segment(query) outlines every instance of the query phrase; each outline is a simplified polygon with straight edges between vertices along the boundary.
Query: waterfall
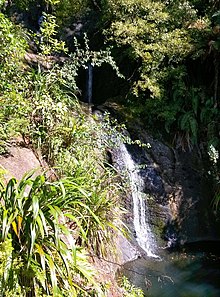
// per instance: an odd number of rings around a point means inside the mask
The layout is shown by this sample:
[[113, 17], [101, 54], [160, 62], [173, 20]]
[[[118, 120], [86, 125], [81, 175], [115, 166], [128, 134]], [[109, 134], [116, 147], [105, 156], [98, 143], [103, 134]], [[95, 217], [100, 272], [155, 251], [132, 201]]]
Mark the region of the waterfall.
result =
[[156, 250], [156, 242], [148, 221], [149, 212], [148, 210], [146, 197], [143, 196], [146, 195], [142, 192], [144, 187], [144, 182], [142, 178], [139, 173], [138, 166], [133, 160], [126, 147], [125, 144], [121, 144], [120, 149], [121, 157], [122, 155], [124, 165], [127, 171], [130, 185], [131, 189], [131, 193], [133, 201], [133, 217], [134, 229], [136, 234], [136, 238], [137, 242], [141, 248], [145, 251], [148, 256], [153, 257], [159, 257], [155, 254]]
[[88, 62], [87, 74], [86, 91], [86, 102], [90, 104], [92, 103], [92, 97], [93, 81], [93, 67], [90, 62], [89, 64]]

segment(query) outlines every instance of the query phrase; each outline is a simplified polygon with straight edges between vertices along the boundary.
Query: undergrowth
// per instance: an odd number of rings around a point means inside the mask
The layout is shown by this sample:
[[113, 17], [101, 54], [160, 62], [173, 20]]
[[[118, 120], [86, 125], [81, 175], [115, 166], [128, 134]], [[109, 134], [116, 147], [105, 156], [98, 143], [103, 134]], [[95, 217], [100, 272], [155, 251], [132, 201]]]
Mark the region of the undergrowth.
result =
[[[76, 54], [71, 56], [63, 66], [55, 65], [49, 69], [45, 69], [38, 63], [37, 67], [29, 66], [24, 62], [24, 57], [28, 44], [21, 28], [14, 25], [1, 13], [1, 38], [4, 42], [0, 59], [0, 72], [2, 83], [0, 87], [0, 98], [1, 102], [0, 115], [0, 143], [1, 153], [4, 153], [11, 141], [22, 141], [24, 145], [32, 148], [42, 162], [46, 161], [49, 166], [53, 168], [53, 177], [51, 181], [43, 173], [36, 176], [31, 173], [27, 175], [19, 182], [13, 178], [6, 184], [2, 180], [0, 193], [1, 197], [0, 210], [0, 249], [1, 253], [0, 276], [1, 296], [47, 296], [90, 296], [100, 296], [104, 294], [100, 288], [106, 284], [101, 285], [95, 276], [94, 268], [88, 262], [87, 251], [91, 251], [97, 255], [106, 256], [106, 250], [111, 251], [114, 255], [114, 236], [119, 232], [123, 232], [123, 227], [120, 219], [124, 211], [119, 202], [119, 195], [121, 191], [120, 181], [114, 169], [110, 166], [106, 166], [105, 145], [111, 146], [110, 137], [103, 137], [103, 126], [107, 135], [111, 130], [108, 118], [103, 122], [96, 121], [89, 113], [82, 108], [77, 100], [78, 88], [76, 84], [76, 77], [80, 67], [86, 67], [89, 60], [94, 57], [93, 64], [99, 66], [105, 62], [112, 64], [113, 68], [117, 70], [108, 50], [97, 54], [89, 49], [85, 37], [86, 51], [80, 50], [76, 42]], [[41, 49], [60, 50], [59, 42], [55, 38], [53, 29], [45, 40], [45, 48], [41, 43]], [[47, 17], [44, 28], [49, 28], [50, 22], [54, 23], [54, 18]], [[47, 53], [40, 52], [47, 59]]]

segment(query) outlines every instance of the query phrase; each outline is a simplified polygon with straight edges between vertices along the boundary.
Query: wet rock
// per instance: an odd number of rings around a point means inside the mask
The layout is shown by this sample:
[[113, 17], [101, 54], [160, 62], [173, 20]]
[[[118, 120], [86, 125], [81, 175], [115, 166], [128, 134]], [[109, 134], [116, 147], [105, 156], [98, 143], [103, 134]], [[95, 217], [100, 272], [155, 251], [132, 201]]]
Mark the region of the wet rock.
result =
[[[139, 147], [136, 145], [128, 145], [127, 147], [138, 168], [140, 176], [144, 181], [143, 192], [147, 194], [147, 200], [150, 218], [148, 218], [154, 232], [157, 236], [158, 244], [171, 247], [197, 241], [220, 240], [219, 222], [211, 205], [212, 199], [212, 191], [205, 173], [206, 171], [205, 163], [197, 153], [193, 151], [184, 152], [173, 148], [150, 136], [143, 128], [134, 125], [128, 130], [133, 140], [138, 138], [144, 143], [150, 143], [151, 148], [143, 147]], [[132, 213], [132, 203], [126, 202], [128, 210]]]
[[129, 262], [135, 260], [140, 257], [141, 257], [141, 255], [137, 248], [127, 239], [123, 236], [119, 236], [118, 241], [118, 245], [117, 243], [118, 248], [121, 252], [121, 256], [120, 263], [123, 264], [127, 262]]
[[[164, 235], [164, 230], [168, 230], [173, 228], [174, 232], [169, 231], [165, 238], [169, 244], [173, 245], [191, 242], [209, 240], [220, 240], [219, 224], [211, 205], [212, 199], [212, 192], [209, 181], [206, 176], [206, 165], [200, 155], [193, 151], [184, 151], [176, 150], [155, 139], [142, 129], [136, 126], [137, 130], [135, 135], [138, 135], [140, 139], [143, 143], [150, 143], [151, 149], [144, 149], [144, 156], [148, 161], [148, 171], [146, 171], [145, 185], [145, 189], [154, 196], [154, 202], [151, 206], [151, 220], [155, 224], [157, 231], [160, 229], [160, 233]], [[166, 210], [159, 213], [157, 210], [159, 205], [165, 206]]]

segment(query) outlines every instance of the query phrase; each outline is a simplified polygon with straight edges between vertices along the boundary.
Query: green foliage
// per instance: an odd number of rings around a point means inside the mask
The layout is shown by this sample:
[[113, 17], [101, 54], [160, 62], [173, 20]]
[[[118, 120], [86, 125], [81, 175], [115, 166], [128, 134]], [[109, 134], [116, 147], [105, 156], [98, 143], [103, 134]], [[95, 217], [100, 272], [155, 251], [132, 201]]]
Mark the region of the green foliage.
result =
[[62, 1], [60, 0], [46, 0], [47, 3], [51, 5], [56, 5], [60, 3]]
[[[115, 252], [114, 247], [114, 238], [113, 230], [117, 232], [122, 228], [122, 224], [120, 220], [120, 213], [122, 210], [115, 205], [120, 205], [118, 198], [118, 189], [116, 185], [116, 182], [113, 178], [112, 174], [109, 173], [109, 177], [105, 172], [102, 177], [93, 181], [93, 184], [90, 184], [90, 189], [85, 186], [86, 180], [82, 179], [82, 175], [78, 176], [74, 175], [74, 180], [67, 180], [63, 183], [68, 192], [67, 196], [73, 199], [74, 198], [72, 210], [73, 213], [77, 219], [76, 223], [79, 229], [78, 237], [77, 241], [92, 250], [99, 255], [105, 256], [108, 254], [114, 255]], [[83, 190], [81, 195], [77, 194], [77, 189], [80, 185]], [[111, 252], [106, 250], [106, 246], [111, 246]], [[87, 174], [94, 174], [91, 170]]]
[[[176, 16], [178, 13], [187, 18], [190, 23], [195, 15], [186, 12], [180, 5], [167, 5], [159, 1], [142, 1], [123, 0], [121, 1], [108, 1], [108, 7], [114, 16], [112, 22], [111, 26], [106, 32], [109, 39], [125, 50], [130, 58], [140, 62], [138, 80], [134, 81], [133, 88], [133, 93], [137, 96], [147, 90], [150, 92], [150, 96], [154, 98], [159, 98], [163, 97], [164, 90], [163, 81], [166, 74], [166, 70], [169, 65], [174, 65], [183, 60], [186, 56], [190, 54], [193, 48], [190, 37], [187, 31], [186, 27], [184, 27], [185, 19]], [[176, 25], [177, 19], [179, 23]]]
[[[167, 132], [172, 130], [171, 135], [182, 134], [190, 145], [196, 144], [201, 138], [208, 136], [208, 142], [217, 142], [215, 128], [217, 120], [213, 120], [214, 116], [219, 117], [212, 106], [207, 107], [206, 102], [215, 99], [214, 105], [219, 105], [217, 79], [218, 74], [216, 73], [212, 83], [205, 84], [192, 79], [191, 64], [202, 57], [207, 60], [203, 69], [204, 73], [218, 61], [219, 43], [218, 5], [216, 1], [190, 0], [172, 1], [132, 0], [108, 0], [94, 1], [80, 0], [76, 1], [70, 0], [45, 0], [40, 3], [39, 11], [43, 10], [47, 12], [44, 16], [44, 21], [40, 29], [41, 40], [39, 46], [42, 53], [48, 55], [65, 50], [64, 42], [59, 41], [59, 29], [56, 24], [72, 28], [72, 24], [79, 18], [83, 25], [85, 16], [96, 14], [96, 18], [100, 17], [96, 24], [107, 38], [107, 42], [113, 45], [113, 50], [117, 49], [117, 57], [120, 62], [131, 65], [131, 72], [127, 75], [126, 70], [127, 66], [121, 66], [127, 77], [129, 93], [124, 100], [134, 114], [143, 118], [154, 127], [161, 128], [165, 127]], [[63, 82], [68, 90], [77, 96], [76, 77], [80, 67], [86, 68], [89, 62], [98, 67], [103, 63], [110, 63], [116, 71], [120, 75], [108, 49], [104, 51], [93, 51], [89, 48], [87, 39], [85, 36], [85, 48], [81, 49], [79, 44], [75, 41], [75, 50], [62, 70]], [[11, 4], [30, 13], [39, 3], [35, 0], [28, 1], [24, 0], [16, 0]], [[199, 99], [195, 105], [193, 89], [201, 89], [206, 99]], [[19, 122], [18, 125], [25, 127], [27, 125]], [[180, 75], [180, 82], [177, 82], [177, 75]], [[187, 92], [186, 104], [184, 98]], [[210, 116], [205, 116], [211, 110]], [[198, 108], [197, 115], [194, 108]], [[194, 76], [200, 77], [200, 73]], [[203, 120], [205, 117], [211, 120]], [[205, 122], [208, 128], [206, 132]], [[53, 14], [48, 14], [49, 10]], [[177, 127], [179, 131], [174, 131]], [[191, 94], [192, 98], [188, 99]]]
[[[72, 222], [78, 222], [77, 218], [71, 214], [70, 204], [78, 205], [88, 208], [71, 195], [67, 197], [64, 185], [61, 181], [52, 183], [47, 181], [44, 175], [39, 175], [33, 178], [33, 172], [23, 177], [19, 184], [15, 179], [10, 179], [5, 188], [3, 184], [1, 186], [0, 231], [2, 246], [6, 245], [10, 241], [11, 247], [5, 256], [7, 264], [2, 263], [1, 293], [5, 296], [5, 290], [12, 290], [19, 285], [21, 292], [27, 296], [29, 291], [39, 292], [40, 289], [45, 295], [62, 296], [78, 296], [77, 292], [83, 291], [85, 297], [91, 288], [86, 289], [87, 282], [101, 294], [98, 286], [94, 279], [94, 272], [87, 260], [85, 253], [82, 249], [75, 245], [73, 234], [68, 226]], [[75, 188], [76, 192], [80, 193], [80, 189]], [[11, 278], [11, 274], [15, 274], [16, 277]], [[15, 265], [16, 261], [23, 264]]]
[[7, 0], [0, 0], [0, 9], [3, 7], [6, 1]]
[[218, 146], [219, 142], [216, 137], [217, 135], [216, 122], [217, 124], [219, 118], [219, 114], [212, 99], [205, 98], [205, 94], [203, 90], [198, 88], [188, 88], [186, 84], [180, 79], [177, 83], [176, 88], [174, 88], [171, 94], [172, 96], [170, 99], [170, 105], [167, 101], [167, 106], [165, 105], [163, 110], [160, 115], [166, 123], [166, 128], [168, 133], [174, 129], [174, 125], [178, 124], [178, 128], [182, 139], [181, 141], [179, 137], [179, 144], [177, 138], [176, 139], [179, 146], [185, 149], [189, 148], [205, 139], [208, 144], [214, 144]]
[[213, 180], [214, 188], [213, 192], [214, 192], [213, 204], [213, 208], [216, 210], [220, 209], [219, 208], [220, 198], [220, 182], [219, 163], [219, 152], [215, 147], [213, 144], [211, 144], [208, 149], [208, 153], [210, 162], [211, 163], [209, 172], [208, 172], [211, 176]]
[[[202, 1], [162, 1], [140, 0], [136, 1], [130, 0], [103, 0], [103, 22], [109, 22], [109, 26], [104, 31], [108, 41], [118, 48], [123, 61], [131, 61], [134, 66], [133, 72], [129, 76], [130, 93], [126, 96], [128, 106], [136, 117], [138, 116], [156, 130], [165, 128], [183, 148], [191, 147], [201, 141], [217, 142], [216, 126], [220, 117], [216, 107], [218, 99], [217, 90], [218, 73], [213, 74], [213, 85], [215, 82], [215, 91], [200, 81], [204, 80], [202, 73], [192, 74], [190, 67], [195, 60], [207, 57], [213, 53], [214, 65], [218, 62], [219, 36], [218, 26], [212, 28], [211, 17], [215, 11], [214, 17], [216, 22], [218, 14], [210, 4], [201, 4]], [[193, 75], [197, 75], [198, 79], [194, 79]], [[207, 45], [210, 49], [207, 54]], [[215, 102], [210, 103], [213, 97]], [[210, 65], [211, 61], [205, 62]], [[198, 64], [202, 62], [198, 60]]]
[[[55, 102], [49, 96], [45, 102], [45, 97], [40, 96], [34, 116], [36, 120], [32, 129], [32, 139], [37, 142], [42, 154], [50, 164], [57, 166], [56, 172], [61, 176], [65, 175], [74, 179], [73, 182], [67, 180], [65, 183], [70, 192], [75, 196], [76, 187], [79, 186], [83, 189], [82, 195], [77, 198], [81, 201], [82, 205], [88, 205], [81, 213], [74, 205], [74, 210], [78, 216], [78, 221], [82, 227], [79, 230], [79, 242], [90, 247], [98, 254], [104, 254], [105, 250], [105, 243], [110, 243], [112, 236], [112, 230], [120, 228], [119, 220], [120, 208], [115, 209], [115, 204], [119, 205], [118, 198], [119, 190], [114, 172], [103, 166], [105, 148], [107, 144], [102, 142], [103, 132], [102, 125], [97, 123], [82, 112], [75, 101], [75, 104], [62, 101]], [[75, 114], [72, 111], [74, 106]], [[86, 238], [83, 234], [87, 234]], [[42, 119], [39, 123], [39, 118]]]
[[[114, 234], [121, 231], [120, 217], [123, 212], [118, 199], [120, 188], [117, 177], [113, 169], [105, 164], [105, 149], [108, 142], [107, 136], [103, 139], [102, 124], [91, 117], [88, 112], [83, 110], [76, 99], [78, 90], [76, 82], [76, 78], [80, 67], [87, 67], [88, 62], [98, 67], [103, 63], [110, 63], [119, 75], [118, 69], [110, 54], [110, 50], [96, 52], [89, 49], [87, 38], [85, 36], [85, 50], [81, 49], [75, 41], [76, 49], [63, 67], [56, 65], [48, 70], [43, 70], [39, 64], [37, 68], [25, 67], [22, 59], [25, 51], [26, 42], [22, 39], [20, 45], [22, 49], [13, 64], [3, 49], [2, 60], [6, 59], [10, 60], [9, 64], [2, 63], [2, 79], [0, 119], [1, 147], [4, 153], [5, 144], [10, 143], [11, 138], [22, 136], [26, 145], [31, 144], [41, 160], [45, 160], [52, 166], [56, 166], [54, 172], [57, 177], [67, 177], [61, 182], [48, 182], [43, 175], [35, 177], [28, 175], [19, 183], [14, 179], [10, 180], [6, 187], [1, 186], [0, 232], [2, 244], [10, 240], [11, 244], [10, 255], [10, 265], [2, 266], [3, 275], [2, 290], [3, 294], [10, 296], [14, 286], [24, 296], [35, 290], [36, 295], [49, 294], [56, 296], [82, 296], [102, 294], [94, 279], [94, 272], [87, 260], [83, 246], [99, 255], [103, 255], [107, 252], [106, 245], [114, 253]], [[55, 19], [49, 15], [49, 21], [42, 28], [42, 33], [45, 37], [46, 46], [41, 53], [45, 58], [54, 51], [57, 51], [55, 39], [56, 29]], [[16, 63], [17, 67], [14, 79], [10, 79], [8, 74]], [[12, 32], [13, 25], [2, 15], [6, 19], [6, 24]], [[7, 38], [8, 29], [3, 32]], [[7, 278], [13, 274], [13, 278]]]
[[[41, 158], [45, 159], [52, 165], [58, 167], [56, 171], [59, 176], [68, 176], [74, 178], [74, 181], [66, 182], [70, 192], [73, 191], [73, 196], [78, 185], [83, 188], [82, 195], [77, 198], [83, 205], [87, 205], [82, 212], [74, 206], [75, 211], [78, 216], [77, 222], [80, 222], [81, 228], [79, 229], [78, 240], [83, 245], [89, 246], [98, 254], [105, 254], [105, 244], [112, 242], [112, 230], [116, 229], [120, 230], [120, 224], [119, 215], [121, 211], [119, 207], [116, 209], [115, 204], [119, 205], [118, 200], [119, 189], [114, 171], [103, 167], [105, 148], [108, 142], [102, 143], [102, 126], [98, 123], [87, 116], [81, 109], [79, 105], [76, 101], [71, 101], [68, 95], [61, 92], [60, 88], [56, 85], [57, 81], [56, 68], [48, 72], [43, 72], [33, 73], [30, 80], [29, 89], [33, 97], [27, 102], [29, 106], [22, 107], [28, 123], [26, 131], [17, 126], [17, 131], [24, 134], [25, 139], [30, 138]], [[8, 127], [12, 125], [9, 120]]]
[[[117, 228], [114, 224], [114, 218], [120, 213], [119, 208], [115, 212], [111, 210], [111, 206], [115, 203], [118, 196], [117, 187], [112, 186], [111, 183], [114, 179], [114, 175], [112, 170], [108, 171], [103, 165], [104, 159], [104, 143], [100, 148], [102, 126], [90, 118], [82, 110], [75, 99], [78, 89], [76, 83], [76, 79], [79, 67], [87, 67], [87, 63], [90, 62], [95, 66], [99, 67], [102, 63], [109, 63], [118, 73], [118, 69], [113, 61], [109, 50], [96, 52], [89, 49], [87, 38], [85, 36], [85, 50], [81, 49], [76, 40], [75, 45], [77, 50], [72, 55], [63, 68], [56, 66], [50, 70], [43, 72], [39, 66], [38, 69], [30, 71], [23, 71], [20, 75], [20, 81], [12, 84], [12, 88], [2, 96], [3, 108], [0, 113], [3, 120], [1, 124], [6, 138], [14, 137], [20, 133], [27, 142], [32, 143], [38, 153], [40, 158], [47, 160], [50, 165], [58, 166], [57, 173], [60, 176], [71, 176], [75, 178], [77, 182], [83, 182], [84, 191], [89, 199], [82, 202], [86, 205], [90, 205], [97, 217], [100, 210], [100, 220], [92, 222], [90, 211], [87, 215], [89, 223], [82, 218], [78, 219], [84, 224], [79, 240], [84, 242], [88, 245], [94, 246], [94, 250], [98, 253], [103, 253], [104, 249], [103, 246], [104, 242], [110, 238], [111, 229]], [[90, 237], [83, 239], [83, 232], [90, 233]], [[53, 29], [53, 25], [51, 30], [49, 30], [49, 36]]]
[[[30, 176], [25, 177], [19, 184], [13, 178], [6, 187], [1, 187], [1, 244], [0, 283], [4, 296], [13, 296], [13, 292], [21, 295], [35, 288], [37, 294], [49, 294], [69, 296], [69, 289], [72, 295], [84, 296], [100, 293], [94, 281], [94, 272], [89, 265], [82, 247], [90, 248], [98, 255], [105, 255], [107, 243], [109, 249], [113, 250], [114, 230], [121, 232], [121, 223], [119, 219], [123, 212], [118, 199], [120, 188], [114, 169], [106, 166], [105, 149], [115, 144], [108, 135], [116, 134], [118, 127], [111, 128], [108, 117], [100, 123], [89, 115], [76, 101], [80, 91], [76, 83], [79, 69], [88, 67], [88, 63], [95, 67], [99, 67], [104, 63], [110, 64], [120, 78], [121, 76], [109, 49], [97, 51], [90, 49], [88, 40], [85, 34], [83, 49], [75, 38], [74, 52], [67, 57], [62, 67], [56, 65], [50, 69], [43, 69], [39, 62], [37, 67], [26, 66], [23, 59], [27, 48], [27, 39], [32, 39], [34, 35], [27, 35], [24, 29], [14, 24], [1, 13], [0, 18], [0, 153], [4, 153], [8, 150], [6, 145], [12, 137], [22, 136], [25, 143], [33, 147], [41, 160], [46, 160], [51, 166], [55, 166], [55, 175], [59, 178], [67, 177], [59, 182], [48, 182], [42, 174], [34, 179]], [[219, 143], [219, 124], [218, 75], [217, 71], [209, 82], [193, 78], [195, 76], [200, 78], [200, 73], [192, 74], [191, 67], [195, 60], [201, 64], [201, 56], [206, 62], [203, 72], [217, 63], [219, 56], [219, 14], [216, 1], [193, 0], [189, 1], [113, 0], [90, 1], [84, 0], [51, 0], [39, 1], [15, 0], [11, 2], [12, 9], [36, 13], [33, 18], [36, 23], [40, 11], [46, 11], [38, 37], [41, 54], [47, 62], [49, 55], [67, 51], [64, 44], [59, 38], [59, 26], [72, 28], [73, 20], [84, 21], [83, 15], [88, 16], [94, 6], [99, 10], [98, 16], [103, 17], [98, 24], [117, 53], [120, 60], [132, 67], [132, 75], [126, 75], [126, 67], [122, 65], [130, 90], [123, 103], [129, 103], [130, 110], [151, 127], [163, 129], [175, 139], [177, 145], [185, 149], [204, 141], [208, 146], [212, 145], [218, 149]], [[142, 296], [140, 292], [125, 281], [128, 296]], [[219, 190], [216, 190], [215, 207], [219, 205]], [[0, 7], [3, 11], [6, 2], [0, 0]], [[66, 238], [71, 239], [67, 244]]]
[[34, 5], [36, 10], [37, 1], [35, 0], [15, 0], [13, 1], [15, 6], [16, 7], [22, 10], [26, 10], [27, 11], [32, 5], [34, 8]]
[[[56, 17], [57, 23], [60, 27], [67, 27], [72, 24], [74, 20], [83, 15], [88, 11], [90, 0], [45, 0], [41, 1], [35, 0], [14, 0], [11, 4], [15, 10], [19, 9], [21, 11], [25, 11], [31, 14], [33, 18], [36, 18], [38, 10], [47, 12], [52, 11], [52, 14]], [[36, 21], [37, 23], [37, 18]]]
[[125, 297], [144, 297], [144, 295], [143, 291], [139, 288], [136, 287], [130, 283], [126, 277], [122, 277], [121, 281], [120, 279], [121, 286], [124, 290], [125, 291], [123, 295]]
[[[21, 259], [19, 256], [15, 259], [16, 258], [12, 259], [11, 255], [13, 251], [12, 243], [12, 239], [8, 239], [3, 242], [0, 243], [0, 287], [2, 296], [7, 296], [11, 297], [16, 296], [21, 296], [22, 294], [21, 286], [19, 284], [19, 275], [23, 264]], [[10, 270], [9, 267], [13, 267], [13, 270]]]
[[89, 41], [86, 34], [84, 36], [84, 46], [85, 47], [81, 48], [76, 38], [74, 39], [75, 51], [71, 54], [70, 55], [70, 59], [65, 63], [63, 68], [61, 69], [63, 78], [66, 82], [63, 83], [69, 88], [73, 90], [76, 90], [76, 78], [78, 74], [80, 67], [84, 68], [88, 68], [88, 63], [89, 63], [94, 67], [98, 67], [102, 66], [103, 63], [109, 64], [115, 71], [118, 77], [124, 78], [123, 77], [123, 76], [120, 72], [111, 54], [110, 48], [105, 49], [107, 50], [94, 51], [90, 49], [89, 45]]
[[57, 18], [58, 24], [62, 27], [71, 25], [73, 22], [75, 20], [86, 13], [88, 11], [89, 7], [90, 0], [61, 0], [63, 1], [59, 1], [59, 2], [54, 9], [54, 12]]
[[23, 110], [26, 103], [23, 95], [27, 87], [26, 83], [23, 79], [24, 63], [24, 59], [25, 51], [27, 47], [27, 43], [24, 37], [25, 37], [24, 31], [22, 31], [20, 27], [16, 26], [7, 18], [2, 14], [0, 14], [0, 77], [1, 81], [0, 92], [0, 129], [1, 133], [0, 136], [1, 142], [5, 141], [10, 133], [14, 135], [17, 133], [17, 127], [20, 126], [20, 131], [25, 130], [28, 124], [26, 117], [27, 113]]
[[4, 16], [4, 14], [0, 13], [0, 77], [2, 82], [1, 89], [10, 87], [10, 79], [13, 79], [14, 74], [16, 77], [16, 73], [23, 65], [23, 59], [25, 51], [27, 47], [27, 43], [24, 38], [24, 34], [19, 27], [14, 25], [9, 19]]
[[55, 16], [51, 15], [52, 14], [43, 13], [42, 18], [43, 16], [43, 21], [40, 28], [40, 42], [39, 46], [40, 50], [43, 55], [50, 55], [59, 52], [66, 52], [67, 50], [65, 47], [65, 43], [62, 41], [58, 41], [55, 37], [57, 33], [56, 27], [57, 28], [58, 27]]

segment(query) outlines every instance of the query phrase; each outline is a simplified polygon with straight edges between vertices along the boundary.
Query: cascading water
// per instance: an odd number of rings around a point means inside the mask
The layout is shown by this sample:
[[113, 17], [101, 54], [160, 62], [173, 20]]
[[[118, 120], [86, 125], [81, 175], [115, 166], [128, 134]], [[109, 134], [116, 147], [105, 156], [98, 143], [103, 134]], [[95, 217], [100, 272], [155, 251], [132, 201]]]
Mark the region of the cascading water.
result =
[[[148, 213], [147, 202], [143, 195], [144, 184], [147, 182], [142, 179], [141, 170], [132, 158], [124, 144], [119, 149], [122, 160], [128, 176], [132, 193], [133, 203], [133, 219], [137, 242], [150, 258], [141, 257], [133, 261], [129, 261], [123, 265], [122, 274], [128, 278], [131, 283], [137, 287], [142, 289], [145, 295], [143, 296], [162, 297], [179, 297], [183, 296], [204, 297], [220, 297], [220, 291], [219, 278], [220, 276], [220, 265], [219, 244], [212, 250], [207, 249], [199, 243], [196, 251], [195, 247], [185, 246], [183, 251], [175, 251], [159, 250], [160, 257], [157, 256], [157, 248], [155, 239], [150, 227], [148, 219]], [[149, 163], [144, 176], [151, 177], [147, 175], [150, 171], [150, 165]]]
[[93, 103], [92, 102], [92, 97], [93, 81], [93, 67], [90, 62], [88, 65], [87, 71], [87, 75], [86, 90], [86, 102], [89, 104]]
[[119, 150], [122, 157], [122, 161], [126, 169], [129, 179], [131, 189], [131, 193], [133, 201], [133, 218], [134, 228], [136, 235], [136, 240], [139, 245], [146, 253], [150, 257], [154, 257], [159, 258], [156, 254], [156, 242], [148, 221], [148, 215], [149, 215], [146, 198], [144, 193], [142, 192], [144, 187], [144, 182], [142, 178], [139, 173], [138, 166], [133, 160], [126, 147], [125, 144], [121, 144]]

